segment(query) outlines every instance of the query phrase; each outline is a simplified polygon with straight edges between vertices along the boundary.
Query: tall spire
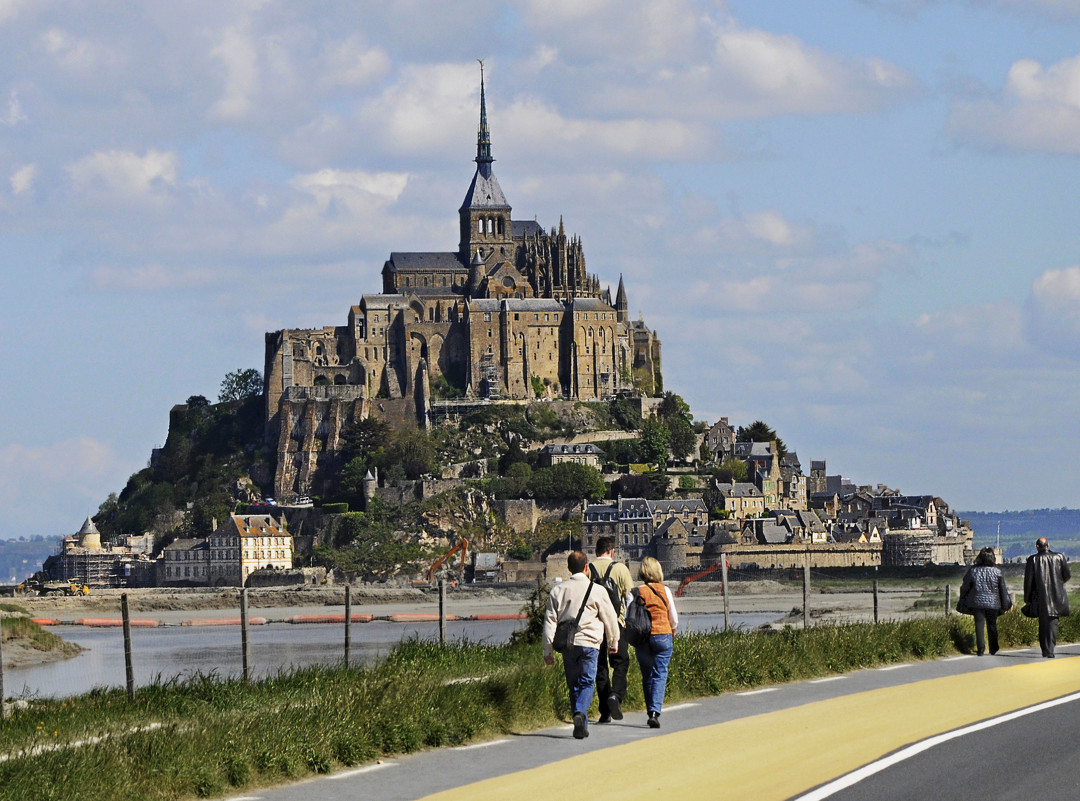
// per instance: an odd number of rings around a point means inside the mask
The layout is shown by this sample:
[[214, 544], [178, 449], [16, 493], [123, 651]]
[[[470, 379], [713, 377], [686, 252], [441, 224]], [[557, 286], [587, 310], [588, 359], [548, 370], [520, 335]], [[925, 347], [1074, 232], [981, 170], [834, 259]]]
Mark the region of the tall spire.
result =
[[491, 164], [494, 160], [491, 155], [491, 147], [490, 132], [487, 120], [485, 90], [483, 70], [483, 61], [478, 59], [481, 70], [481, 95], [480, 118], [477, 147], [477, 155], [475, 160], [482, 175], [486, 178], [490, 177], [491, 169]]

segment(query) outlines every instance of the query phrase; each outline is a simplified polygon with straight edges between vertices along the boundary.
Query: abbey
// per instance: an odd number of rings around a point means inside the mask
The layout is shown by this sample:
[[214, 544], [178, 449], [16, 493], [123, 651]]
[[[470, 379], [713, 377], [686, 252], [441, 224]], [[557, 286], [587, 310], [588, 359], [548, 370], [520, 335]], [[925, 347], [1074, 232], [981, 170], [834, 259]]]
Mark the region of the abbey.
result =
[[566, 234], [562, 223], [546, 232], [536, 221], [517, 221], [494, 173], [482, 74], [475, 173], [458, 213], [460, 237], [456, 252], [392, 252], [382, 271], [382, 293], [365, 295], [349, 311], [347, 325], [305, 330], [288, 329], [266, 334], [265, 369], [266, 438], [277, 445], [275, 493], [286, 498], [316, 490], [318, 470], [336, 451], [341, 426], [370, 415], [427, 426], [435, 399], [460, 396], [463, 400], [561, 398], [580, 400], [601, 399], [634, 388], [650, 393], [660, 390], [660, 339], [642, 321], [629, 319], [627, 298], [621, 277], [615, 299], [587, 269], [581, 239]]

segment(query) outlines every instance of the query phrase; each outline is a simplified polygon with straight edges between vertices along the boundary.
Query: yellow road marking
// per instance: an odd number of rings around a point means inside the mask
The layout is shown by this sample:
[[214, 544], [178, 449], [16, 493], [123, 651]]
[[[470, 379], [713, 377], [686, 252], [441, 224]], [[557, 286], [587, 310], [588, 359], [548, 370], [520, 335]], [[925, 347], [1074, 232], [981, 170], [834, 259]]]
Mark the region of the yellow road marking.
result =
[[[655, 800], [658, 792], [689, 801], [719, 798], [783, 801], [921, 739], [1080, 690], [1080, 673], [1073, 659], [1055, 659], [923, 681], [861, 693], [713, 725], [662, 735], [643, 732], [640, 740], [433, 794], [424, 801], [503, 801], [508, 798], [540, 797], [556, 793], [580, 780], [593, 801]], [[621, 781], [594, 781], [598, 765], [643, 767]]]

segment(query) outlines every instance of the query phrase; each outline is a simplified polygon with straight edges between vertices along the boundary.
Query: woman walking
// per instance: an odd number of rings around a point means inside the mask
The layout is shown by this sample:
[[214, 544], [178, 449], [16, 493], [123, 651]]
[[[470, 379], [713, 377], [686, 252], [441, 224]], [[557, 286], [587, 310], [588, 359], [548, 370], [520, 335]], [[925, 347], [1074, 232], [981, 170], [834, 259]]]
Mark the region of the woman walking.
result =
[[985, 655], [988, 635], [989, 641], [989, 651], [991, 655], [997, 653], [999, 647], [997, 625], [997, 616], [1011, 610], [1013, 602], [1005, 583], [1001, 570], [996, 566], [993, 548], [983, 548], [979, 553], [973, 565], [964, 576], [960, 591], [960, 596], [971, 610], [975, 620], [977, 656]]
[[643, 693], [648, 714], [648, 727], [660, 728], [659, 719], [665, 695], [668, 670], [673, 648], [673, 638], [678, 626], [678, 616], [670, 589], [663, 585], [663, 571], [659, 562], [653, 557], [645, 557], [641, 562], [638, 578], [644, 583], [631, 592], [640, 596], [648, 608], [652, 619], [652, 630], [648, 641], [634, 649], [642, 677]]

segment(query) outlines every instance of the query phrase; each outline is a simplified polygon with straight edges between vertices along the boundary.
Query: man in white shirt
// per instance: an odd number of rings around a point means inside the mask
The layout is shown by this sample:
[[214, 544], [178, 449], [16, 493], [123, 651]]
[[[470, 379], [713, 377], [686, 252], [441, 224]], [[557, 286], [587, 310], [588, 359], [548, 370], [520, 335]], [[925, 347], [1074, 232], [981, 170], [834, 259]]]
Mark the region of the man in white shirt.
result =
[[610, 652], [618, 652], [620, 631], [617, 616], [605, 590], [591, 581], [585, 573], [588, 563], [587, 555], [575, 550], [566, 558], [571, 578], [557, 585], [551, 590], [545, 614], [543, 633], [544, 660], [547, 665], [554, 665], [553, 641], [558, 623], [578, 620], [571, 644], [562, 654], [574, 726], [573, 736], [578, 740], [588, 736], [587, 712], [593, 696], [597, 662], [601, 645], [606, 640]]

